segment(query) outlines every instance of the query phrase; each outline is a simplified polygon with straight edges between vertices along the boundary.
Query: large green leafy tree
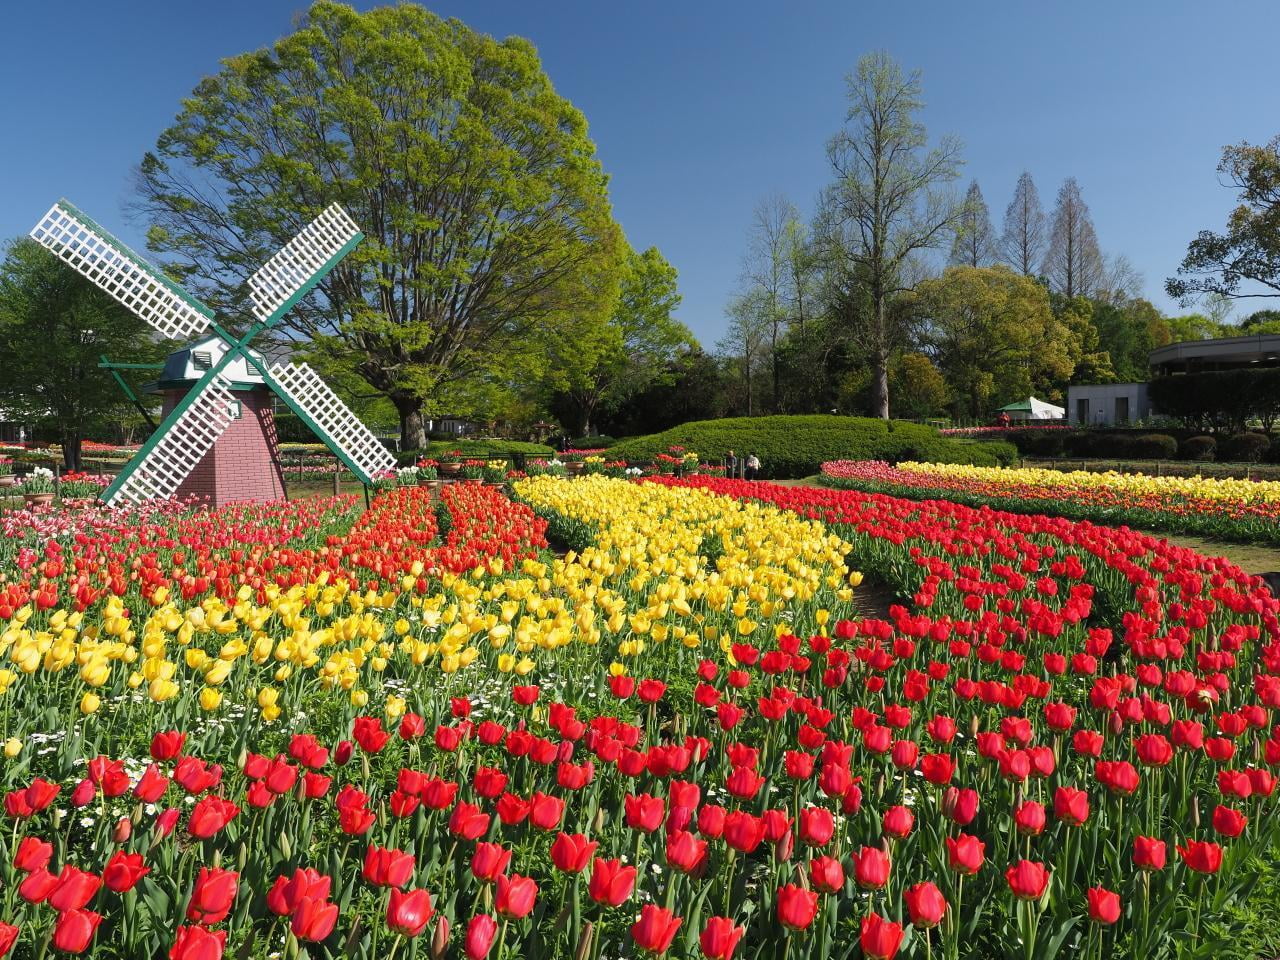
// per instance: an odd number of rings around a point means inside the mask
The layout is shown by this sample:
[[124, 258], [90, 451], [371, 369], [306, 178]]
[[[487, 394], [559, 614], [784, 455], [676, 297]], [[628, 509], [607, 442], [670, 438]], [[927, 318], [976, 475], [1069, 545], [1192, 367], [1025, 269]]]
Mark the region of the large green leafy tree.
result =
[[405, 446], [422, 446], [424, 416], [492, 401], [494, 392], [542, 375], [549, 355], [543, 344], [589, 322], [603, 324], [614, 304], [623, 246], [607, 200], [606, 181], [582, 114], [554, 90], [531, 43], [521, 38], [496, 39], [407, 3], [362, 12], [326, 0], [312, 6], [296, 31], [268, 48], [228, 58], [218, 73], [201, 82], [140, 166], [141, 205], [153, 224], [148, 239], [217, 306], [234, 309], [243, 305], [243, 279], [322, 208], [337, 200], [348, 209], [368, 239], [320, 285], [323, 295], [291, 312], [287, 333], [334, 372], [352, 372], [395, 404]]
[[69, 470], [81, 469], [81, 441], [92, 431], [132, 417], [126, 397], [108, 371], [97, 367], [102, 354], [118, 361], [145, 363], [160, 359], [164, 351], [151, 339], [149, 326], [36, 243], [25, 239], [11, 243], [0, 266], [0, 342], [6, 345], [0, 365], [0, 408], [16, 419], [50, 425], [62, 446], [64, 465]]
[[1208, 294], [1231, 298], [1272, 297], [1280, 295], [1280, 136], [1263, 145], [1255, 145], [1245, 142], [1224, 148], [1218, 168], [1219, 175], [1239, 194], [1239, 205], [1231, 212], [1224, 232], [1202, 231], [1190, 244], [1177, 276], [1166, 281], [1166, 289], [1170, 296], [1186, 301]]
[[1069, 327], [1052, 313], [1048, 291], [1039, 282], [1002, 267], [983, 268], [951, 267], [940, 277], [919, 283], [911, 301], [922, 335], [948, 384], [956, 411], [972, 417], [986, 417], [997, 404], [1026, 398], [1038, 385], [1056, 381], [1065, 382], [1073, 371], [1076, 357], [1072, 355], [1075, 338]]
[[654, 246], [641, 252], [629, 251], [623, 271], [618, 300], [609, 322], [563, 344], [569, 353], [590, 355], [590, 363], [579, 361], [573, 375], [551, 405], [570, 430], [585, 436], [598, 426], [598, 417], [612, 412], [629, 399], [652, 385], [670, 385], [673, 377], [671, 365], [679, 353], [698, 349], [698, 343], [687, 327], [672, 315], [680, 303], [677, 271]]

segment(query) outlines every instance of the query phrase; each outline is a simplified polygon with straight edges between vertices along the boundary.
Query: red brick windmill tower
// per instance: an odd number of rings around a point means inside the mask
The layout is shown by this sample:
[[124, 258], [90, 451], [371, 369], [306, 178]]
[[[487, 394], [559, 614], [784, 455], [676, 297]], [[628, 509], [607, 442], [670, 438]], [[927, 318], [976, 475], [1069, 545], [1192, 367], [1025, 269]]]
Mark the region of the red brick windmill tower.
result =
[[165, 396], [165, 419], [102, 495], [107, 503], [134, 502], [191, 493], [219, 504], [237, 500], [276, 499], [284, 495], [271, 404], [272, 393], [315, 432], [341, 462], [367, 486], [396, 463], [392, 455], [307, 364], [277, 363], [268, 370], [260, 353], [247, 345], [255, 336], [277, 323], [361, 241], [363, 235], [337, 203], [327, 208], [247, 280], [255, 323], [238, 339], [215, 322], [211, 310], [66, 201], [59, 201], [32, 231], [31, 236], [169, 338], [212, 332], [170, 356], [153, 390]]
[[[224, 371], [233, 398], [230, 422], [212, 447], [181, 482], [174, 495], [184, 499], [194, 497], [215, 507], [234, 501], [269, 501], [283, 499], [286, 494], [277, 437], [272, 390], [245, 356], [231, 359]], [[162, 416], [168, 416], [229, 348], [225, 341], [214, 334], [169, 355], [158, 380], [142, 388], [163, 397]], [[262, 363], [259, 352], [247, 349], [245, 353]]]

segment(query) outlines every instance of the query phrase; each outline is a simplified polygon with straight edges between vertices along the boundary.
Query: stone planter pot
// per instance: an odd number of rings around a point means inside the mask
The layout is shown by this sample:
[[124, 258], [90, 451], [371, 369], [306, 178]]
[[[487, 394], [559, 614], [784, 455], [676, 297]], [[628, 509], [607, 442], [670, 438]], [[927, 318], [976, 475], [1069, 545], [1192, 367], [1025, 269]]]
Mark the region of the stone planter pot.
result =
[[566, 472], [571, 475], [581, 474], [585, 468], [585, 463], [580, 461], [567, 461], [564, 465]]
[[18, 482], [18, 478], [9, 473], [4, 475], [0, 475], [0, 489], [16, 486]]
[[55, 495], [51, 492], [45, 493], [27, 493], [23, 495], [26, 503], [30, 506], [37, 506], [51, 504]]
[[440, 499], [443, 482], [439, 479], [431, 480], [419, 481], [419, 486], [426, 486], [429, 490], [430, 500], [437, 501]]
[[467, 483], [465, 484], [480, 485], [486, 481], [481, 477], [476, 478], [462, 478], [462, 482]]
[[455, 478], [460, 472], [463, 466], [459, 463], [441, 463], [438, 467], [438, 472], [443, 476], [450, 479]]

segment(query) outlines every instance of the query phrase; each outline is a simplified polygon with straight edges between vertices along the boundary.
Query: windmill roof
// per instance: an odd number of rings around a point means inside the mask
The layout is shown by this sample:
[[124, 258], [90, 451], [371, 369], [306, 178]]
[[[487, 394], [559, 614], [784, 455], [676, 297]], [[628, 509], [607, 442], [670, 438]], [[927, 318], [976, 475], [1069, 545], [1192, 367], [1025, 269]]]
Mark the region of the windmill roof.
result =
[[[154, 392], [188, 386], [202, 378], [207, 370], [216, 365], [229, 348], [225, 340], [215, 334], [193, 342], [170, 354], [157, 381], [146, 385], [144, 389]], [[265, 386], [265, 382], [257, 370], [242, 357], [235, 357], [224, 370], [224, 375], [236, 389], [249, 389]], [[263, 361], [262, 353], [247, 347], [246, 352], [259, 362]]]

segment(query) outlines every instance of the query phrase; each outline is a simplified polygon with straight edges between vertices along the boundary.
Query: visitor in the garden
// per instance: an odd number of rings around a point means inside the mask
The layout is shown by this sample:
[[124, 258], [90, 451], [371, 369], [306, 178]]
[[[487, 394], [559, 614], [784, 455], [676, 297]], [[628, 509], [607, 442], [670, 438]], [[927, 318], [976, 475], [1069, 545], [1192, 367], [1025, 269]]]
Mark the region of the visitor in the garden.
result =
[[746, 479], [751, 480], [756, 480], [758, 476], [758, 472], [760, 468], [760, 462], [758, 457], [754, 453], [750, 453], [746, 460]]
[[733, 450], [729, 450], [725, 459], [725, 473], [727, 478], [733, 478], [737, 475], [738, 462], [737, 458]]
[[996, 422], [998, 427], [1007, 429], [1011, 424], [1011, 418], [1007, 411], [1001, 411], [997, 418]]

